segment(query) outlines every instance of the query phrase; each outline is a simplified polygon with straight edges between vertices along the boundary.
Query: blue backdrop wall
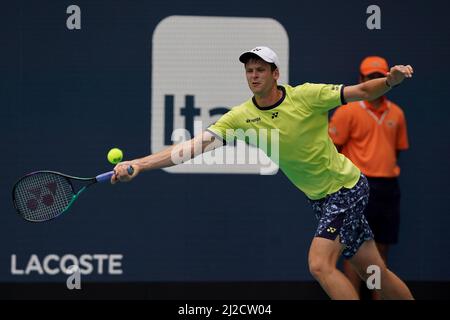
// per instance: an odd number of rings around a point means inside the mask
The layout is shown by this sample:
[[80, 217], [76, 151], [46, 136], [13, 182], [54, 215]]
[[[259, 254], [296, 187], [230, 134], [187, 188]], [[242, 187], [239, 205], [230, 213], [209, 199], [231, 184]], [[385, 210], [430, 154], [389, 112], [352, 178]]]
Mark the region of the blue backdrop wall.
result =
[[[391, 267], [407, 280], [450, 280], [449, 187], [450, 170], [448, 165], [450, 152], [448, 121], [450, 109], [446, 102], [449, 88], [450, 29], [447, 18], [448, 2], [377, 1], [381, 11], [382, 30], [369, 30], [366, 26], [368, 1], [316, 2], [250, 0], [213, 2], [209, 1], [41, 1], [2, 1], [0, 25], [0, 132], [2, 149], [0, 188], [0, 281], [60, 281], [63, 275], [41, 275], [36, 271], [25, 272], [31, 256], [36, 254], [40, 261], [47, 255], [121, 254], [121, 274], [116, 275], [94, 268], [88, 279], [95, 281], [311, 280], [307, 266], [307, 251], [315, 229], [315, 219], [304, 195], [293, 187], [281, 172], [273, 176], [208, 174], [171, 174], [160, 170], [146, 173], [130, 184], [97, 187], [84, 194], [67, 215], [50, 223], [32, 224], [21, 220], [14, 211], [11, 199], [12, 184], [23, 174], [40, 169], [49, 169], [81, 176], [91, 176], [111, 169], [104, 156], [111, 146], [120, 146], [129, 159], [150, 154], [151, 110], [152, 36], [158, 23], [169, 16], [269, 17], [279, 22], [287, 32], [289, 41], [289, 83], [315, 82], [351, 84], [357, 82], [359, 61], [367, 55], [383, 55], [393, 64], [412, 64], [415, 69], [415, 78], [389, 93], [389, 98], [403, 107], [407, 118], [411, 148], [401, 158], [402, 213], [400, 242], [391, 252]], [[67, 7], [72, 4], [80, 6], [82, 29], [67, 30]]]

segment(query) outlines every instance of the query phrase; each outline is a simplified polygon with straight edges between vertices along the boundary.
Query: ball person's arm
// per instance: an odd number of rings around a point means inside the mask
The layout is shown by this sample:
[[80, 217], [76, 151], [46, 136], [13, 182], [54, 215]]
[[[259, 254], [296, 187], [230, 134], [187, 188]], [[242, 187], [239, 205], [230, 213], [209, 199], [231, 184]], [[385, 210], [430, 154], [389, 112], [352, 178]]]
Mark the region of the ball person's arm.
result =
[[379, 97], [383, 95], [393, 87], [398, 85], [406, 78], [411, 78], [413, 74], [413, 68], [409, 65], [396, 65], [390, 69], [386, 77], [370, 80], [356, 85], [344, 87], [343, 95], [346, 102], [366, 100], [364, 101], [369, 101], [374, 100]]
[[[176, 145], [171, 146], [163, 150], [145, 157], [129, 161], [122, 162], [116, 165], [114, 169], [115, 174], [111, 177], [111, 183], [130, 181], [140, 173], [145, 171], [164, 168], [180, 164], [193, 158], [198, 155], [216, 148], [223, 145], [223, 143], [207, 130], [192, 139]], [[127, 170], [130, 165], [133, 167], [134, 171], [131, 177], [128, 173]]]

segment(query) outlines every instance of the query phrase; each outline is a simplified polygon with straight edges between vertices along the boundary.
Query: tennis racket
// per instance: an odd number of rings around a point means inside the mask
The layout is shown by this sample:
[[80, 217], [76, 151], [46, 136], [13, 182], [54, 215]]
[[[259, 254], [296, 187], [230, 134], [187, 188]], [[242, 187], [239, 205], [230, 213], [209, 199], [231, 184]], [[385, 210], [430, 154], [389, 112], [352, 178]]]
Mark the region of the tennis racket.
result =
[[[14, 186], [12, 193], [14, 206], [21, 217], [28, 221], [35, 222], [42, 222], [54, 219], [59, 216], [68, 211], [80, 194], [89, 187], [99, 182], [106, 182], [110, 180], [115, 171], [110, 171], [91, 178], [83, 178], [71, 176], [57, 172], [51, 171], [37, 171], [26, 175], [17, 181]], [[74, 185], [75, 181], [82, 182], [83, 186], [76, 192]], [[127, 170], [129, 175], [133, 175], [134, 169], [130, 165]]]

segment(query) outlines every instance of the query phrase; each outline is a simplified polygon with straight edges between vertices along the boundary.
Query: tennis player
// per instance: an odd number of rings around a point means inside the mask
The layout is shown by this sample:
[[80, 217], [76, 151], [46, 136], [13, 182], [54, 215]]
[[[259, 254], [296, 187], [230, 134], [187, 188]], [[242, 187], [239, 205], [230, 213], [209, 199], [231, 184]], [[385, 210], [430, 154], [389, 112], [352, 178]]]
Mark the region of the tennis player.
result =
[[[244, 65], [248, 85], [254, 96], [240, 105], [234, 107], [206, 130], [192, 139], [143, 158], [119, 163], [115, 168], [115, 175], [111, 178], [112, 183], [129, 181], [144, 171], [163, 168], [178, 164], [173, 159], [174, 154], [181, 155], [186, 160], [226, 143], [229, 130], [243, 129], [268, 130], [274, 129], [279, 131], [279, 167], [296, 187], [306, 194], [318, 219], [318, 226], [309, 251], [309, 270], [331, 299], [358, 299], [358, 295], [350, 281], [335, 266], [341, 253], [348, 260], [363, 280], [368, 278], [367, 268], [372, 265], [378, 266], [381, 274], [381, 283], [380, 294], [382, 299], [413, 299], [412, 295], [406, 284], [386, 267], [376, 247], [371, 230], [363, 213], [368, 200], [369, 190], [367, 179], [351, 161], [337, 151], [328, 134], [328, 110], [351, 101], [372, 100], [383, 95], [405, 79], [412, 77], [413, 71], [411, 66], [398, 65], [391, 68], [387, 76], [351, 86], [307, 83], [293, 87], [289, 85], [278, 85], [279, 73], [279, 61], [275, 52], [267, 47], [257, 47], [242, 54], [239, 59]], [[131, 177], [127, 172], [128, 165], [134, 166], [134, 173]]]

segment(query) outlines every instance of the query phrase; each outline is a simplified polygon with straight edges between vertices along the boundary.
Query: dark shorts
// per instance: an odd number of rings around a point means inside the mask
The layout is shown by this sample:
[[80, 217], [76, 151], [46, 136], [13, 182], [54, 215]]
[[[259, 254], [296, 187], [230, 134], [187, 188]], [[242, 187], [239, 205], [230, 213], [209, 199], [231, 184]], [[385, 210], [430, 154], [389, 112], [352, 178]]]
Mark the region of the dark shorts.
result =
[[400, 190], [398, 180], [397, 178], [368, 178], [370, 192], [369, 201], [365, 211], [365, 215], [373, 231], [375, 240], [377, 243], [386, 244], [394, 244], [398, 242], [398, 238], [400, 221]]
[[334, 240], [339, 236], [340, 241], [345, 247], [342, 253], [345, 258], [350, 258], [356, 253], [363, 242], [374, 238], [370, 227], [363, 213], [367, 204], [369, 195], [369, 186], [366, 178], [362, 173], [360, 178], [356, 185], [350, 189], [343, 187], [338, 191], [323, 198], [318, 200], [309, 200], [319, 222], [315, 237], [319, 237]]

